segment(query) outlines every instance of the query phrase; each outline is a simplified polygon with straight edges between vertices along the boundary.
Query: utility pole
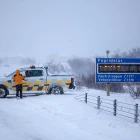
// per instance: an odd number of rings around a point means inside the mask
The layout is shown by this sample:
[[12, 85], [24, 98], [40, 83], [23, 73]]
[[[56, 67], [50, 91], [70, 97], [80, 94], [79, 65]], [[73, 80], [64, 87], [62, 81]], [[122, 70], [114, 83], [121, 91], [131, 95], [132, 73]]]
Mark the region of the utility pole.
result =
[[[106, 85], [107, 95], [108, 96], [110, 96], [110, 85], [109, 81]], [[107, 59], [110, 52], [109, 50], [106, 51], [107, 57]]]

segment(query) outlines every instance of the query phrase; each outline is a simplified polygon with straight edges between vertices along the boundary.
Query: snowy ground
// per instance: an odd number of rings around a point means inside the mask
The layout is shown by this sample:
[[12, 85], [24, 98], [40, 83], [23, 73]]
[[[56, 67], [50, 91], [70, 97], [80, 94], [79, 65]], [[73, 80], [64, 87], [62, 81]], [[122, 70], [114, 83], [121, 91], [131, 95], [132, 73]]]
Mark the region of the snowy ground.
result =
[[106, 112], [100, 111], [94, 108], [92, 104], [86, 104], [83, 102], [75, 99], [74, 97], [78, 95], [84, 94], [86, 92], [91, 95], [91, 94], [95, 96], [100, 96], [107, 99], [117, 99], [124, 102], [133, 104], [138, 103], [140, 104], [140, 100], [134, 100], [127, 94], [122, 95], [118, 94], [114, 95], [113, 94], [109, 97], [106, 97], [106, 93], [101, 91], [91, 90], [85, 90], [78, 92], [70, 92], [63, 95], [44, 95], [28, 97], [25, 97], [21, 100], [17, 100], [14, 96], [10, 96], [5, 99], [0, 99], [0, 140], [94, 140], [136, 140], [140, 140], [140, 123], [137, 124], [132, 121], [134, 120], [129, 119], [119, 116], [114, 116]]
[[[96, 97], [99, 96], [106, 99], [112, 100], [117, 99], [117, 101], [124, 102], [130, 104], [134, 104], [138, 103], [140, 106], [140, 100], [135, 100], [131, 98], [129, 94], [113, 94], [109, 97], [107, 97], [105, 92], [101, 91], [93, 90], [82, 89], [82, 90], [69, 93], [65, 93], [64, 95], [44, 95], [28, 97], [23, 98], [23, 100], [18, 100], [13, 96], [9, 96], [5, 99], [0, 99], [0, 140], [94, 140], [140, 140], [140, 121], [138, 124], [134, 123], [134, 120], [120, 116], [113, 116], [113, 114], [108, 112], [97, 110], [94, 105], [89, 103], [85, 105], [84, 101], [80, 101], [74, 98], [75, 96], [80, 95], [87, 93]], [[13, 65], [9, 67], [8, 65], [4, 67], [0, 65], [0, 76], [9, 74], [22, 66]]]

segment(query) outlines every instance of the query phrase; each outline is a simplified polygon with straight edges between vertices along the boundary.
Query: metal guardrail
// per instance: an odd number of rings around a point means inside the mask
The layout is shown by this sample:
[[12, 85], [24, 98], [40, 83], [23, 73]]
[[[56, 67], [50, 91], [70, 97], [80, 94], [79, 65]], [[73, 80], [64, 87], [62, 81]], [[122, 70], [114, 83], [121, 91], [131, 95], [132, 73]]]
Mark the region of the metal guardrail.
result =
[[99, 97], [101, 96], [96, 97], [98, 96], [89, 95], [86, 93], [84, 94], [83, 94], [73, 97], [76, 99], [81, 100], [79, 101], [84, 101], [86, 104], [89, 103], [93, 104], [95, 108], [99, 109], [100, 110], [106, 111], [111, 113], [115, 116], [119, 115], [125, 117], [129, 118], [134, 120], [135, 123], [138, 123], [140, 120], [139, 118], [140, 114], [140, 109], [139, 111], [140, 106], [137, 104], [135, 104], [135, 105], [122, 102], [118, 102], [115, 98], [115, 100], [112, 100]]

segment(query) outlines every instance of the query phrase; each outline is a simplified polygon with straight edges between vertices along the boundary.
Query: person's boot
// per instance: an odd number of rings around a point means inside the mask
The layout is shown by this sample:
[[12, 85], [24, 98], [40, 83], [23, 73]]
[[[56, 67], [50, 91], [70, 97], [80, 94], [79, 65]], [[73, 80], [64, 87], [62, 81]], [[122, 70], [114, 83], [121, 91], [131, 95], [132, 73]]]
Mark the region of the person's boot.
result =
[[18, 98], [18, 94], [16, 94], [16, 98]]

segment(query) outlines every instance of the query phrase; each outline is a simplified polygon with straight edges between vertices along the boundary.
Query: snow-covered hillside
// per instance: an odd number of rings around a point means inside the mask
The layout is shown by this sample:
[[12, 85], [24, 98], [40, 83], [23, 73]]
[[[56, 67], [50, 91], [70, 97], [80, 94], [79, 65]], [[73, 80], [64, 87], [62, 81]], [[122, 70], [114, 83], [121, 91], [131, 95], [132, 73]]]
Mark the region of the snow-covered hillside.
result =
[[46, 58], [45, 62], [50, 62], [51, 61], [55, 63], [66, 63], [68, 61], [69, 57], [65, 56], [62, 56], [58, 54], [52, 54], [48, 55], [44, 58]]
[[[67, 62], [68, 58], [69, 57], [63, 56], [61, 56], [57, 54], [51, 54], [49, 55], [44, 57], [44, 60], [40, 61], [41, 60], [34, 60], [36, 59], [21, 56], [17, 56], [11, 57], [13, 56], [9, 57], [11, 56], [7, 57], [4, 57], [0, 58], [0, 77], [5, 76], [3, 75], [7, 75], [11, 73], [17, 69], [25, 67], [29, 67], [32, 64], [36, 66], [41, 66], [41, 67], [45, 65], [50, 66], [49, 71], [50, 73], [54, 71], [56, 72], [51, 74], [72, 74], [71, 71], [71, 69]], [[57, 66], [57, 70], [53, 70], [52, 71], [52, 66], [53, 68], [54, 69], [54, 64], [56, 68]]]
[[18, 64], [20, 65], [21, 63], [26, 65], [27, 64], [37, 64], [37, 65], [41, 63], [41, 64], [44, 63], [52, 62], [55, 63], [66, 63], [68, 61], [69, 57], [65, 56], [62, 56], [58, 54], [52, 54], [44, 56], [41, 60], [39, 56], [37, 60], [37, 57], [36, 59], [31, 57], [30, 59], [30, 57], [22, 56], [11, 56], [13, 55], [8, 56], [4, 56], [2, 57], [1, 55], [0, 60], [0, 64], [8, 65], [13, 64]]
[[[139, 140], [140, 136], [140, 124], [133, 123], [133, 120], [117, 116], [115, 117], [111, 114], [102, 111], [100, 112], [95, 108], [94, 108], [92, 104], [86, 104], [74, 98], [77, 94], [78, 95], [86, 93], [81, 91], [79, 92], [68, 92], [63, 95], [44, 95], [29, 97], [25, 97], [21, 100], [17, 100], [14, 96], [10, 96], [5, 99], [0, 99], [0, 130], [1, 134], [0, 136], [0, 140], [94, 140], [92, 139], [99, 140]], [[140, 103], [138, 100], [132, 100], [128, 94], [121, 95], [117, 94], [115, 95], [111, 95], [108, 99], [116, 99], [126, 102], [126, 98], [128, 103]], [[107, 98], [105, 92], [93, 90], [90, 91], [84, 90], [90, 94]]]
[[27, 65], [16, 65], [18, 64], [14, 65], [16, 64], [13, 64], [9, 65], [5, 66], [7, 65], [0, 65], [0, 77], [3, 77], [4, 75], [8, 75], [13, 72], [17, 69], [19, 69], [26, 66]]
[[30, 64], [36, 64], [34, 60], [34, 59], [24, 57], [20, 56], [10, 57], [11, 56], [7, 57], [4, 57], [0, 58], [0, 77], [6, 75], [10, 74], [11, 73], [17, 69], [21, 69], [19, 68], [30, 66]]

